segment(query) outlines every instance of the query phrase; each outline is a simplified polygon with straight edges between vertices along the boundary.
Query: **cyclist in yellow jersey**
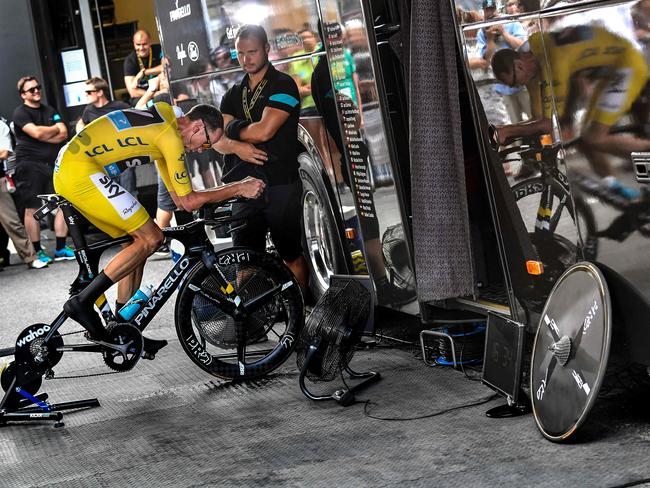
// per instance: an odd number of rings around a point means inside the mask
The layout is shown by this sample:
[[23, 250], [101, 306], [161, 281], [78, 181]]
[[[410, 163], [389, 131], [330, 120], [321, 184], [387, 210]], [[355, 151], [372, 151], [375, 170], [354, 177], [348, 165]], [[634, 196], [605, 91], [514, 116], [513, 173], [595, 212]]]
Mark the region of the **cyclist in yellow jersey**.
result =
[[570, 27], [557, 32], [534, 33], [518, 52], [507, 48], [495, 54], [492, 60], [492, 68], [498, 80], [511, 86], [526, 86], [531, 97], [532, 120], [499, 128], [498, 134], [501, 144], [513, 137], [553, 132], [552, 116], [554, 103], [561, 121], [566, 115], [572, 81], [582, 76], [596, 80], [589, 101], [589, 106], [581, 135], [581, 147], [598, 176], [613, 178], [613, 170], [607, 159], [602, 156], [606, 153], [629, 159], [631, 151], [650, 151], [650, 140], [626, 134], [610, 134], [610, 127], [623, 115], [628, 112], [648, 81], [648, 69], [643, 54], [629, 41], [612, 33], [603, 27], [585, 25]]
[[[96, 299], [118, 280], [118, 303], [125, 303], [139, 287], [145, 261], [163, 242], [162, 232], [138, 201], [110, 177], [119, 175], [126, 168], [154, 162], [177, 207], [191, 212], [209, 202], [220, 201], [235, 197], [258, 198], [265, 186], [262, 181], [251, 177], [208, 191], [194, 192], [184, 165], [184, 155], [186, 151], [202, 152], [220, 139], [223, 133], [223, 118], [218, 109], [209, 105], [196, 105], [184, 116], [177, 117], [173, 107], [165, 103], [158, 103], [146, 110], [127, 109], [110, 113], [91, 122], [60, 151], [54, 170], [54, 189], [69, 201], [94, 225], [113, 237], [130, 234], [134, 239], [107, 264], [103, 271], [80, 293], [66, 302], [64, 312], [87, 329], [91, 340], [100, 341], [105, 340], [105, 330], [93, 306]], [[145, 352], [154, 352], [164, 345], [155, 341], [145, 340]]]

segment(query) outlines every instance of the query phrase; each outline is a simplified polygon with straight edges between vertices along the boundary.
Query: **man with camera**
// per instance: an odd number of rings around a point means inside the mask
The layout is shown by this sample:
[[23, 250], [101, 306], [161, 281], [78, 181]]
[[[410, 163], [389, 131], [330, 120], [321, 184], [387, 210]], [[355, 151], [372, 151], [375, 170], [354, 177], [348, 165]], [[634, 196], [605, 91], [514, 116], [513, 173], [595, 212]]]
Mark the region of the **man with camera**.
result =
[[[489, 63], [494, 53], [502, 49], [509, 48], [516, 50], [527, 40], [527, 33], [520, 22], [511, 22], [504, 24], [499, 24], [480, 29], [477, 34], [477, 50], [480, 56]], [[523, 115], [530, 112], [528, 97], [526, 91], [516, 87], [511, 87], [498, 82], [494, 87], [494, 91], [502, 97], [511, 123], [517, 123], [524, 119]], [[485, 21], [496, 19], [499, 15], [496, 4], [496, 0], [483, 0], [482, 4]]]

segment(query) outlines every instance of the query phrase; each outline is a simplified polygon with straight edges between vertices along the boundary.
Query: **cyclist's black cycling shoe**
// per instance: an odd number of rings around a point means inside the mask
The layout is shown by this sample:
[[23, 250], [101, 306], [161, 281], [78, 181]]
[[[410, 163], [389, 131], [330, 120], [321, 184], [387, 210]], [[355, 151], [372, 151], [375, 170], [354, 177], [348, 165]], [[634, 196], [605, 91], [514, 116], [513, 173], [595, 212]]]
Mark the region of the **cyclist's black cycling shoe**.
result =
[[143, 336], [143, 340], [144, 341], [142, 358], [146, 359], [153, 360], [157, 352], [168, 344], [168, 340], [161, 340], [151, 339]]
[[85, 306], [79, 302], [78, 297], [76, 296], [71, 298], [64, 304], [63, 309], [66, 314], [85, 328], [89, 334], [89, 339], [100, 341], [106, 341], [107, 337], [106, 331], [98, 314], [92, 307]]

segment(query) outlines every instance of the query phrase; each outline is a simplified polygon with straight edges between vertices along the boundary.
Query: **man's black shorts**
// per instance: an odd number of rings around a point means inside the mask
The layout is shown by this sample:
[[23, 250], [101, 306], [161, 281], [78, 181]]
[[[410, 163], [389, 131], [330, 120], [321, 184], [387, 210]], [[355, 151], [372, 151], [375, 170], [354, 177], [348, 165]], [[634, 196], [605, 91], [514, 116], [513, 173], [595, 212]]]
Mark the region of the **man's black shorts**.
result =
[[14, 178], [16, 185], [16, 196], [22, 207], [36, 209], [42, 206], [43, 202], [36, 195], [43, 194], [54, 193], [53, 180], [53, 169], [49, 164], [41, 162], [29, 161], [21, 161], [16, 167]]
[[247, 224], [245, 228], [233, 233], [233, 245], [238, 246], [244, 246], [259, 250], [264, 250], [266, 246], [266, 234], [268, 229], [276, 249], [283, 260], [287, 262], [293, 261], [302, 255], [302, 203], [302, 183], [300, 179], [292, 183], [283, 185], [275, 185], [265, 188], [266, 203], [258, 202], [233, 204], [233, 217], [240, 218], [246, 220]]

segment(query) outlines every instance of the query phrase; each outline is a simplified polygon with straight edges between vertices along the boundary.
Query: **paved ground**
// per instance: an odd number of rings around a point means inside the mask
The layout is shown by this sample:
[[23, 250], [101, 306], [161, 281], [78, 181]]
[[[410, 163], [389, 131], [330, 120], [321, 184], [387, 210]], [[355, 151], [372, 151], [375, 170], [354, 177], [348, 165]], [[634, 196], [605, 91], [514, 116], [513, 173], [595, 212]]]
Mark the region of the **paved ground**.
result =
[[[487, 419], [483, 411], [502, 402], [488, 388], [456, 371], [424, 366], [415, 348], [396, 348], [383, 341], [381, 347], [357, 353], [352, 364], [357, 370], [372, 368], [382, 371], [383, 379], [358, 397], [359, 403], [345, 409], [332, 402], [315, 404], [300, 394], [294, 357], [275, 375], [249, 384], [234, 385], [218, 381], [192, 365], [175, 338], [170, 304], [150, 326], [150, 335], [171, 340], [154, 362], [142, 361], [133, 372], [44, 382], [52, 401], [99, 397], [102, 407], [67, 414], [65, 428], [55, 429], [49, 425], [12, 425], [0, 428], [0, 487], [66, 487], [315, 486], [541, 486], [630, 486], [650, 477], [650, 416], [646, 407], [650, 395], [612, 395], [599, 401], [582, 436], [573, 444], [557, 445], [542, 439], [531, 416], [502, 420]], [[15, 265], [0, 274], [0, 348], [10, 345], [18, 331], [31, 323], [51, 320], [67, 293], [67, 285], [76, 273], [74, 263], [58, 263], [45, 271], [32, 271]], [[67, 355], [56, 369], [59, 376], [108, 372], [99, 358], [92, 354]], [[168, 261], [152, 261], [147, 268], [152, 283], [164, 274]], [[316, 387], [321, 391], [341, 387], [337, 382]]]

